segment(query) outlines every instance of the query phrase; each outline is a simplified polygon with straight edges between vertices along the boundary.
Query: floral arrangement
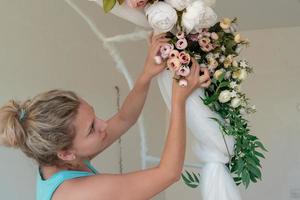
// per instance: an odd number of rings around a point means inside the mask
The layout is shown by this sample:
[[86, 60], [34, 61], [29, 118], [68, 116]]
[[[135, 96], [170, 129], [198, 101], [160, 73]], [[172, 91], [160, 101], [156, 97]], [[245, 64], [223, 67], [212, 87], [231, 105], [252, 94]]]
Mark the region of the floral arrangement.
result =
[[[233, 136], [236, 142], [234, 152], [227, 166], [231, 172], [237, 185], [243, 183], [247, 188], [250, 182], [257, 182], [261, 177], [261, 169], [260, 158], [264, 158], [262, 151], [267, 151], [263, 145], [256, 136], [250, 134], [250, 129], [244, 115], [256, 112], [255, 106], [249, 104], [249, 100], [241, 90], [241, 84], [253, 70], [246, 60], [237, 58], [242, 50], [249, 45], [249, 41], [243, 37], [237, 30], [237, 18], [231, 19], [225, 18], [217, 22], [217, 16], [210, 6], [213, 2], [200, 0], [192, 2], [189, 0], [166, 0], [162, 1], [150, 0], [125, 0], [126, 5], [135, 9], [144, 9], [146, 15], [149, 23], [156, 33], [167, 33], [171, 41], [167, 44], [161, 47], [159, 54], [154, 58], [157, 63], [161, 63], [163, 59], [167, 61], [167, 69], [171, 71], [174, 77], [183, 88], [188, 84], [185, 77], [189, 75], [191, 64], [191, 57], [195, 58], [201, 67], [205, 67], [209, 70], [212, 82], [210, 86], [205, 89], [205, 98], [201, 98], [204, 104], [222, 117], [223, 121], [213, 118], [219, 125], [222, 133]], [[196, 187], [200, 184], [196, 174], [186, 171], [187, 175], [182, 174], [183, 181], [190, 187]], [[103, 0], [103, 7], [106, 12], [110, 11], [116, 3], [116, 0]], [[125, 2], [118, 0], [119, 5]]]

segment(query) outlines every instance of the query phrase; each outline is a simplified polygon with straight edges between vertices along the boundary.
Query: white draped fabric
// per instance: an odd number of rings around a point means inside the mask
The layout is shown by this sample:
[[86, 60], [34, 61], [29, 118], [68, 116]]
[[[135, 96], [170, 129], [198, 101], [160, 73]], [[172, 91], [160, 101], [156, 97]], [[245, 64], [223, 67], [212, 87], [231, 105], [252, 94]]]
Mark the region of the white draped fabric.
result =
[[[209, 109], [202, 101], [200, 97], [204, 98], [204, 90], [199, 88], [195, 90], [187, 100], [186, 105], [186, 119], [188, 127], [195, 138], [193, 142], [192, 148], [195, 154], [199, 158], [199, 162], [203, 164], [203, 167], [200, 171], [201, 178], [200, 179], [200, 189], [202, 194], [203, 200], [240, 200], [241, 198], [238, 190], [232, 178], [228, 169], [225, 165], [229, 160], [228, 150], [231, 156], [233, 155], [234, 149], [234, 138], [225, 135], [228, 151], [226, 147], [223, 136], [218, 124], [213, 120], [209, 118], [212, 117], [222, 120], [219, 115]], [[164, 71], [158, 75], [158, 82], [161, 93], [167, 106], [170, 111], [171, 104], [172, 80], [172, 74], [168, 71]]]
[[[204, 97], [204, 89], [196, 89], [193, 93], [187, 100], [186, 105], [186, 112], [187, 126], [196, 139], [193, 142], [192, 148], [199, 161], [203, 166], [200, 171], [201, 176], [200, 181], [200, 188], [203, 200], [240, 200], [241, 198], [238, 189], [233, 180], [228, 169], [225, 165], [229, 160], [228, 150], [231, 156], [233, 155], [234, 149], [234, 138], [227, 136], [223, 137], [222, 133], [218, 124], [209, 117], [219, 118], [222, 121], [219, 115], [212, 111], [205, 105], [203, 103], [200, 97]], [[142, 10], [129, 8], [125, 5], [120, 6], [117, 3], [111, 12], [116, 15], [135, 24], [149, 29], [150, 27]], [[170, 111], [172, 84], [172, 75], [169, 71], [164, 71], [158, 75], [158, 82], [161, 93], [167, 106]], [[205, 0], [204, 2], [211, 6], [214, 2], [214, 0]], [[89, 0], [97, 2], [102, 7], [102, 0]], [[227, 148], [225, 144], [224, 139], [226, 140]]]

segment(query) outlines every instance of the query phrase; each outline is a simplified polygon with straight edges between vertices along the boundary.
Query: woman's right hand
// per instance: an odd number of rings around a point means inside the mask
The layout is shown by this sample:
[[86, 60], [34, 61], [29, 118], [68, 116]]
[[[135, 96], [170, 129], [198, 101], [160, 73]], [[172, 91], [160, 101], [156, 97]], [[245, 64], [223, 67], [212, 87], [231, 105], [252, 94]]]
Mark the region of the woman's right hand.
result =
[[[207, 68], [201, 68], [198, 63], [193, 57], [192, 60], [192, 65], [190, 74], [186, 77], [187, 82], [187, 86], [185, 87], [179, 86], [179, 83], [175, 80], [173, 80], [172, 97], [172, 101], [174, 102], [181, 101], [185, 102], [185, 101], [190, 94], [197, 88], [208, 88], [211, 83], [211, 81], [209, 73]], [[205, 73], [200, 76], [199, 75], [199, 71], [201, 71]]]

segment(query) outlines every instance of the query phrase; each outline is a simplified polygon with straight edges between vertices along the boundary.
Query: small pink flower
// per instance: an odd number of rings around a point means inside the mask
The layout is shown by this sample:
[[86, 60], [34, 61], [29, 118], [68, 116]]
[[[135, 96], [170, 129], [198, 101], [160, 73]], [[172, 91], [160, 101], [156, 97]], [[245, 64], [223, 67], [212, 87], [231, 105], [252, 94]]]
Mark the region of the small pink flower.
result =
[[131, 8], [144, 8], [147, 3], [148, 0], [125, 0], [127, 5]]
[[211, 33], [207, 32], [204, 32], [204, 36], [209, 37], [211, 36]]
[[191, 59], [189, 54], [183, 51], [179, 53], [178, 57], [181, 63], [187, 65], [190, 63], [190, 59]]
[[214, 49], [214, 46], [210, 43], [204, 46], [201, 46], [201, 49], [206, 52], [208, 52]]
[[169, 55], [170, 58], [177, 57], [178, 57], [179, 53], [177, 50], [172, 50]]
[[183, 39], [179, 39], [176, 44], [176, 48], [180, 50], [181, 50], [185, 49], [188, 45], [187, 41], [184, 37]]
[[176, 73], [176, 75], [185, 77], [189, 75], [190, 73], [190, 68], [187, 66], [181, 66]]
[[214, 40], [218, 40], [219, 37], [218, 36], [214, 31], [212, 34], [211, 32], [211, 38]]
[[156, 64], [161, 64], [162, 62], [162, 57], [160, 56], [156, 56], [155, 55], [154, 60]]
[[183, 79], [180, 79], [179, 82], [179, 86], [184, 87], [186, 87], [188, 83], [187, 84], [187, 80]]
[[167, 67], [173, 71], [177, 71], [181, 66], [181, 64], [178, 58], [174, 57], [173, 58], [169, 58], [167, 61]]
[[199, 36], [198, 32], [197, 34], [190, 34], [187, 36], [189, 40], [190, 39], [192, 41], [198, 41], [199, 37]]
[[176, 34], [177, 39], [184, 39], [185, 37], [185, 35], [183, 31], [181, 31]]
[[202, 47], [207, 46], [211, 41], [209, 38], [205, 37], [201, 38], [199, 40], [199, 45]]
[[172, 44], [168, 44], [170, 43], [163, 45], [160, 49], [160, 53], [162, 58], [165, 59], [169, 57], [170, 53], [174, 48], [174, 45]]

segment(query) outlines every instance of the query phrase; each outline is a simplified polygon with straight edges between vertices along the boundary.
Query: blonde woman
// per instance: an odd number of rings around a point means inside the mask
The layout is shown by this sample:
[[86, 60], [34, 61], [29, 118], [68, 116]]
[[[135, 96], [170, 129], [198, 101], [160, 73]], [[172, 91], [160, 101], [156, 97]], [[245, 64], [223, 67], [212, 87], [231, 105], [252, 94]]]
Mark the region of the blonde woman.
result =
[[172, 94], [172, 106], [168, 134], [160, 162], [157, 166], [147, 169], [124, 174], [99, 174], [95, 168], [91, 165], [90, 161], [113, 143], [133, 125], [135, 124], [144, 105], [151, 79], [164, 69], [165, 63], [155, 64], [153, 58], [159, 50], [160, 46], [169, 40], [164, 33], [157, 36], [152, 36], [144, 69], [123, 104], [119, 112], [114, 115], [111, 119], [105, 120], [96, 117], [93, 107], [82, 98], [78, 97], [74, 92], [61, 90], [53, 90], [42, 93], [29, 100], [22, 102], [11, 100], [5, 105], [0, 108], [0, 140], [1, 144], [11, 147], [19, 148], [29, 157], [35, 160], [38, 164], [37, 187], [37, 200], [142, 200], [149, 199], [162, 191], [180, 179], [184, 161], [186, 139], [185, 102], [193, 90], [199, 87], [208, 87], [210, 83], [208, 71], [204, 69], [204, 74], [199, 78], [200, 67], [194, 59], [191, 73], [187, 78], [188, 86], [183, 88], [174, 80]]

